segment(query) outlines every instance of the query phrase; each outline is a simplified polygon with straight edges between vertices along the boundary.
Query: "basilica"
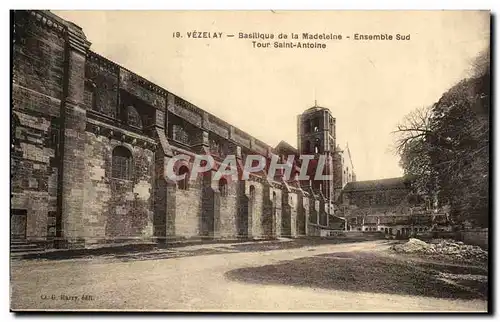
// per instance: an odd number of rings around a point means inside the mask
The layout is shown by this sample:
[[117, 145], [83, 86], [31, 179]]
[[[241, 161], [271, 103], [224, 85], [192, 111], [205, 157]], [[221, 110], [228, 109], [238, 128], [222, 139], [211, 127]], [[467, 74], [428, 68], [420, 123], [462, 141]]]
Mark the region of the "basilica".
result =
[[[409, 188], [402, 178], [370, 184], [356, 181], [356, 175], [348, 146], [341, 148], [337, 143], [335, 118], [329, 109], [315, 104], [297, 117], [297, 147], [283, 141], [273, 147], [182, 98], [91, 50], [91, 42], [80, 27], [47, 11], [20, 11], [12, 13], [11, 151], [11, 240], [20, 243], [33, 243], [45, 248], [76, 248], [120, 242], [164, 242], [187, 239], [257, 239], [282, 237], [319, 236], [331, 230], [363, 230], [367, 227], [383, 227], [364, 222], [363, 207], [374, 209], [377, 202], [387, 206], [395, 205], [391, 211], [401, 213]], [[212, 172], [193, 180], [170, 181], [166, 175], [166, 167], [170, 159], [179, 154], [190, 155], [211, 154], [218, 165], [229, 153], [244, 161], [246, 156], [258, 154], [269, 160], [274, 156], [295, 155], [313, 155], [314, 160], [325, 154], [329, 161], [324, 173], [333, 175], [333, 180], [316, 180], [302, 181], [284, 177], [278, 173], [270, 179], [264, 171], [250, 174], [249, 180], [232, 180], [229, 176], [214, 180]], [[192, 164], [188, 161], [176, 163], [174, 171], [179, 175], [191, 173]], [[355, 221], [346, 218], [351, 210], [357, 212]], [[301, 169], [298, 162], [293, 171]], [[316, 164], [311, 162], [311, 174]]]

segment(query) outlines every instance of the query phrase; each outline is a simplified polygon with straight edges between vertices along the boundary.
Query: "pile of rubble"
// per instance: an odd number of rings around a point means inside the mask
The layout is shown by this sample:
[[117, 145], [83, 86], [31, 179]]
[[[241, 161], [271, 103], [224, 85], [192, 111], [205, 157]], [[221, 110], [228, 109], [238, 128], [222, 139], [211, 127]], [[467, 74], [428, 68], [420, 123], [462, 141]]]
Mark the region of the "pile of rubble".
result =
[[463, 244], [463, 242], [450, 240], [433, 240], [428, 243], [415, 238], [411, 238], [408, 242], [403, 244], [399, 244], [392, 246], [393, 250], [399, 253], [414, 253], [430, 255], [447, 255], [459, 259], [464, 259], [487, 260], [488, 256], [488, 252], [477, 246]]

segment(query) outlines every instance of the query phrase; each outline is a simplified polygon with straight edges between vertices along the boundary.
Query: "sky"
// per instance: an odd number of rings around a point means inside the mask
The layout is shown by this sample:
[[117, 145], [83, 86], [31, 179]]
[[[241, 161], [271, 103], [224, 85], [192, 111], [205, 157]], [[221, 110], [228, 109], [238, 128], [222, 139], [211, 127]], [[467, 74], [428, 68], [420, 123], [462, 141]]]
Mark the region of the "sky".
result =
[[[391, 133], [406, 114], [417, 108], [433, 104], [449, 88], [469, 74], [472, 59], [488, 46], [490, 37], [489, 12], [468, 11], [207, 11], [52, 11], [60, 16], [82, 27], [94, 51], [136, 73], [272, 146], [283, 140], [297, 146], [297, 115], [316, 103], [331, 110], [337, 125], [337, 142], [342, 148], [348, 143], [358, 181], [394, 177], [402, 175], [398, 156], [393, 152], [394, 137]], [[272, 48], [275, 39], [261, 42], [271, 42], [271, 48], [253, 48], [252, 40], [237, 38], [240, 33], [285, 33], [290, 38], [290, 33], [322, 33], [342, 35], [343, 40], [325, 41], [326, 49]], [[410, 35], [410, 40], [374, 41], [358, 41], [353, 39], [355, 34], [373, 34]], [[188, 33], [195, 32], [223, 32], [222, 39], [188, 39]], [[179, 32], [182, 38], [173, 37], [175, 32]], [[234, 34], [235, 38], [228, 38], [226, 34]]]

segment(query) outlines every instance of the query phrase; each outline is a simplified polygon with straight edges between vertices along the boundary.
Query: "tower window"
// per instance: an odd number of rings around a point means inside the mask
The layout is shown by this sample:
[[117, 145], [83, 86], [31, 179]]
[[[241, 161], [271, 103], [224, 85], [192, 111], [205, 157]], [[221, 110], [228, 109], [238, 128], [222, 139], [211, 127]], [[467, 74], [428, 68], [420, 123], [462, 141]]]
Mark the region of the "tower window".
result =
[[311, 125], [310, 120], [309, 120], [305, 122], [305, 133], [310, 133], [311, 131]]
[[320, 146], [320, 139], [316, 138], [318, 139], [315, 140], [314, 153], [317, 154], [321, 153]]
[[310, 141], [306, 141], [305, 143], [304, 152], [306, 153], [310, 153], [311, 151], [311, 145]]
[[131, 176], [132, 162], [132, 155], [130, 151], [126, 148], [122, 146], [117, 146], [119, 147], [114, 148], [112, 155], [112, 177], [118, 179], [126, 180], [130, 180]]
[[319, 132], [320, 128], [320, 122], [319, 118], [317, 118], [313, 120], [313, 132]]

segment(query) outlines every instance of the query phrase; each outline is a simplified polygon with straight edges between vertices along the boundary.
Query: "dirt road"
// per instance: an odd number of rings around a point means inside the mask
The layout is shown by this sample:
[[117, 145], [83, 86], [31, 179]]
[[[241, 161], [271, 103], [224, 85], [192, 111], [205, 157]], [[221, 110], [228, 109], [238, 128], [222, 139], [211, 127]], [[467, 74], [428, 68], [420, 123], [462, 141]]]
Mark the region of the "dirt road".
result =
[[127, 261], [98, 258], [55, 261], [26, 260], [11, 261], [11, 309], [43, 309], [72, 310], [76, 309], [105, 310], [240, 311], [316, 311], [371, 311], [486, 311], [487, 303], [483, 300], [459, 300], [365, 292], [352, 292], [328, 289], [285, 285], [269, 285], [242, 282], [228, 279], [225, 273], [240, 268], [262, 266], [332, 252], [352, 252], [359, 251], [378, 252], [389, 247], [382, 241], [365, 242], [333, 245], [317, 245], [293, 249], [247, 252], [240, 252], [161, 259], [151, 259]]

